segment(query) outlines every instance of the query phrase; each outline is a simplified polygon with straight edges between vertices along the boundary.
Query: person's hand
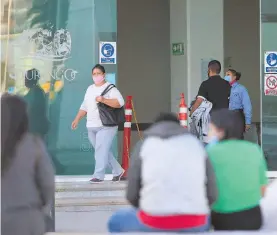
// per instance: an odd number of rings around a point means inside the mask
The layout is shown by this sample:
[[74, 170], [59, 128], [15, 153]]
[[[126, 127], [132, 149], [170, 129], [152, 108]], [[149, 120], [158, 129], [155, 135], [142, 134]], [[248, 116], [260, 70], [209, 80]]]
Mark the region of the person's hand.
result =
[[249, 124], [245, 125], [245, 131], [249, 131], [251, 127], [251, 125], [247, 125]]
[[75, 130], [77, 128], [78, 124], [79, 121], [75, 119], [72, 123], [71, 126], [72, 130]]
[[102, 103], [104, 99], [103, 96], [97, 96], [96, 99], [96, 101]]

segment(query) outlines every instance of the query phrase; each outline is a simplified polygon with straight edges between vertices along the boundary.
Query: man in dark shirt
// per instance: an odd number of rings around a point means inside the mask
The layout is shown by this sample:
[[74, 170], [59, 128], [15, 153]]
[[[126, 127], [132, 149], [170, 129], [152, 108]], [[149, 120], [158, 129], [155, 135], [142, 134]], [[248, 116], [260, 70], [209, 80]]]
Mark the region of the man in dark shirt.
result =
[[26, 72], [25, 77], [25, 85], [28, 89], [29, 87], [29, 91], [24, 97], [25, 102], [26, 100], [28, 110], [29, 126], [29, 131], [34, 134], [38, 135], [42, 138], [44, 139], [46, 134], [47, 134], [49, 126], [49, 124], [47, 116], [47, 100], [45, 94], [43, 90], [39, 85], [40, 74], [38, 70], [36, 69], [31, 69]]
[[216, 60], [213, 60], [209, 62], [208, 69], [208, 75], [209, 79], [205, 81], [203, 81], [199, 89], [196, 101], [193, 105], [191, 110], [191, 114], [199, 107], [204, 100], [210, 101], [213, 105], [211, 112], [212, 111], [219, 110], [217, 109], [229, 108], [229, 100], [231, 88], [230, 84], [228, 82], [221, 78], [220, 74], [221, 70], [221, 66], [220, 62]]

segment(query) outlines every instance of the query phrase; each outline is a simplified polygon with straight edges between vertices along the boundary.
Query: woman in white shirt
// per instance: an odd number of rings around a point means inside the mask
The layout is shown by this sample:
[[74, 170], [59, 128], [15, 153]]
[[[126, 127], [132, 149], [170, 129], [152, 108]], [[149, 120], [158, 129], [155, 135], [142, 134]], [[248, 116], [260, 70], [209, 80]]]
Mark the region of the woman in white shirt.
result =
[[94, 84], [89, 86], [87, 90], [85, 95], [84, 100], [76, 117], [72, 123], [72, 129], [76, 129], [80, 120], [87, 115], [87, 121], [88, 137], [91, 143], [95, 150], [95, 169], [93, 177], [90, 181], [98, 183], [103, 181], [105, 176], [105, 170], [107, 166], [112, 168], [113, 177], [113, 181], [120, 181], [120, 180], [124, 173], [124, 169], [120, 165], [114, 157], [111, 148], [113, 140], [117, 132], [118, 128], [117, 126], [108, 127], [103, 125], [101, 121], [97, 104], [99, 102], [103, 103], [111, 107], [116, 108], [121, 108], [124, 104], [124, 100], [121, 94], [118, 89], [114, 87], [110, 90], [103, 96], [101, 96], [102, 92], [111, 84], [105, 80], [105, 68], [101, 65], [97, 64], [92, 70], [92, 76]]

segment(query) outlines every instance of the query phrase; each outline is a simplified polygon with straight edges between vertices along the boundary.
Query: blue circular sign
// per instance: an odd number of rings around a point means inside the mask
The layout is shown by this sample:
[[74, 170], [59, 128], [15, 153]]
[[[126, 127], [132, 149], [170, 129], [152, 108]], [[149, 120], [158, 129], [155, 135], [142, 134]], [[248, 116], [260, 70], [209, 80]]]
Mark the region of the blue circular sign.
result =
[[115, 51], [113, 45], [112, 45], [108, 43], [107, 43], [103, 45], [101, 49], [101, 51], [102, 55], [108, 58], [113, 56]]
[[267, 64], [271, 67], [277, 66], [277, 54], [275, 53], [270, 53], [266, 58]]

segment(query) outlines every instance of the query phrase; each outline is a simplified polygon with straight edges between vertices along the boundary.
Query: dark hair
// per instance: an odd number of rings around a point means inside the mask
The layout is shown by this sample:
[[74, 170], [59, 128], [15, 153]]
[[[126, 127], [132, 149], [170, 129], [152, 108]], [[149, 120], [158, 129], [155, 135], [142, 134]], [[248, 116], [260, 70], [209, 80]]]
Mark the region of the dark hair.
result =
[[34, 68], [33, 69], [27, 70], [25, 74], [25, 79], [37, 81], [36, 82], [40, 79], [40, 74], [38, 70]]
[[102, 73], [105, 73], [106, 72], [104, 66], [100, 65], [101, 64], [96, 64], [92, 69], [92, 74], [94, 70], [97, 69], [101, 70]]
[[233, 76], [235, 76], [237, 81], [240, 80], [241, 76], [241, 73], [236, 71], [237, 70], [232, 69], [228, 69], [228, 71], [232, 73]]
[[25, 74], [25, 83], [26, 87], [30, 87], [29, 88], [37, 84], [40, 78], [40, 74], [38, 70], [34, 68], [33, 69], [27, 70]]
[[169, 113], [163, 112], [164, 113], [160, 113], [156, 118], [154, 122], [155, 123], [161, 122], [163, 121], [167, 121], [179, 123], [179, 120], [176, 114], [172, 113]]
[[15, 155], [16, 146], [21, 139], [24, 134], [28, 131], [28, 126], [27, 107], [26, 103], [20, 98], [18, 96], [12, 95], [6, 93], [1, 96], [1, 155], [1, 174], [3, 175], [4, 173], [10, 165]]
[[217, 60], [213, 60], [209, 62], [208, 67], [208, 68], [210, 71], [215, 73], [218, 74], [221, 72], [221, 63]]
[[224, 135], [223, 139], [240, 139], [241, 137], [241, 131], [244, 125], [240, 114], [238, 111], [234, 111], [226, 109], [220, 109], [222, 110], [215, 111], [212, 113], [211, 118], [211, 123], [215, 125], [218, 128], [223, 130], [224, 131]]

